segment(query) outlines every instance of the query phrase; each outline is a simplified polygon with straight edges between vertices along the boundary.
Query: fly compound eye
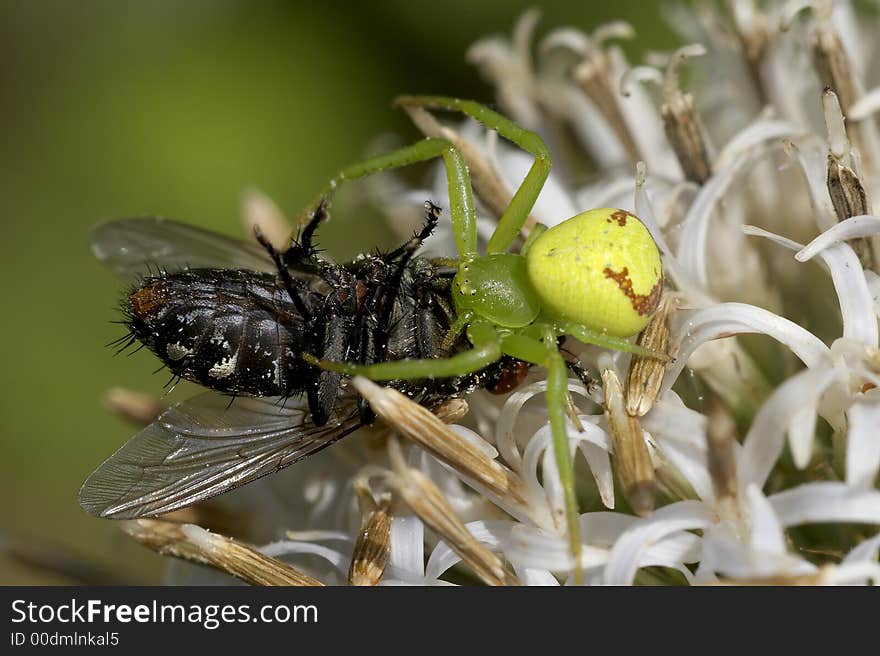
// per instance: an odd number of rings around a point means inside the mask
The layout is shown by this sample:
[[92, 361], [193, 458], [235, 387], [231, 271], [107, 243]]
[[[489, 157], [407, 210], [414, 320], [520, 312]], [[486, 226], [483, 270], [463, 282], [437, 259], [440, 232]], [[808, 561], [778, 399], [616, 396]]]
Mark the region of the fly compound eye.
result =
[[636, 334], [646, 326], [659, 301], [662, 288], [662, 267], [659, 251], [649, 232], [637, 217], [624, 210], [608, 208], [586, 211], [548, 230], [536, 240], [529, 250], [526, 258], [529, 277], [543, 304], [553, 315], [615, 336], [626, 337]]

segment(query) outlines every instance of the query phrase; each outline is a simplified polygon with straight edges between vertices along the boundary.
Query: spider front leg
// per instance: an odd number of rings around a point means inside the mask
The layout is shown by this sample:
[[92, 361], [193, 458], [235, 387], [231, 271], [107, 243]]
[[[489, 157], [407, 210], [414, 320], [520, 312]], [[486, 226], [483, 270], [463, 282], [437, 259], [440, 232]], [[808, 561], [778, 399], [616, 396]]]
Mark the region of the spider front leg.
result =
[[341, 170], [326, 186], [318, 196], [300, 215], [299, 224], [306, 223], [325, 198], [330, 197], [341, 183], [348, 181], [430, 160], [439, 157], [443, 159], [447, 176], [451, 218], [460, 257], [466, 259], [475, 256], [477, 243], [475, 210], [471, 185], [465, 161], [459, 150], [450, 142], [444, 139], [427, 138], [412, 145], [381, 155], [369, 159]]
[[549, 175], [551, 167], [551, 156], [548, 148], [539, 135], [518, 125], [502, 115], [477, 102], [447, 97], [425, 96], [403, 96], [396, 99], [394, 104], [460, 112], [478, 121], [534, 156], [535, 161], [504, 212], [487, 246], [487, 254], [503, 252], [510, 246], [522, 229]]

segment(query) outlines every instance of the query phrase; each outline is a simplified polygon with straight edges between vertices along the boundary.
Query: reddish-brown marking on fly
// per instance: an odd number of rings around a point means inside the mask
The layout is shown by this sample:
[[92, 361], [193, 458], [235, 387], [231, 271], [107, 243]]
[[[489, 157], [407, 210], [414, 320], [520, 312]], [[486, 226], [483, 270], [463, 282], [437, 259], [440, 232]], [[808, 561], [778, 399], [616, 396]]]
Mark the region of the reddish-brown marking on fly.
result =
[[362, 311], [364, 305], [367, 298], [368, 288], [362, 281], [358, 280], [355, 285], [355, 297], [357, 305], [358, 312]]
[[505, 394], [517, 388], [525, 379], [528, 373], [529, 367], [528, 363], [521, 361], [515, 361], [509, 366], [503, 369], [495, 382], [486, 388], [491, 394]]
[[149, 314], [158, 307], [165, 303], [166, 300], [163, 291], [163, 286], [161, 282], [154, 283], [138, 289], [130, 295], [130, 299], [132, 310], [135, 316], [145, 316]]
[[629, 217], [634, 216], [628, 212], [624, 210], [615, 210], [607, 219], [606, 217], [606, 222], [611, 223], [612, 220], [617, 222], [620, 227], [626, 226], [627, 221]]
[[633, 284], [628, 272], [628, 267], [624, 267], [620, 272], [615, 272], [608, 267], [606, 267], [603, 272], [606, 277], [615, 281], [621, 290], [630, 300], [634, 310], [641, 315], [646, 315], [651, 313], [657, 308], [662, 290], [662, 277], [647, 295], [636, 294], [633, 289]]

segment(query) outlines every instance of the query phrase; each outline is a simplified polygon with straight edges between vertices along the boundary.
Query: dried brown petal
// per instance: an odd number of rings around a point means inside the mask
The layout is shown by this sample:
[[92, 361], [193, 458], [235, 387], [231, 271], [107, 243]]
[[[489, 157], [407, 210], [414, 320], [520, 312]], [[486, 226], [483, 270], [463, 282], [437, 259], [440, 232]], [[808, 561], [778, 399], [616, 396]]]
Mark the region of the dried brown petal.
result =
[[638, 418], [628, 415], [624, 403], [623, 392], [619, 380], [613, 370], [607, 369], [602, 372], [605, 397], [605, 413], [609, 423], [614, 447], [614, 460], [618, 476], [623, 487], [624, 494], [635, 512], [641, 516], [650, 515], [653, 511], [656, 492], [656, 482], [654, 469]]
[[681, 64], [689, 58], [704, 55], [706, 51], [701, 44], [691, 44], [680, 48], [673, 54], [667, 66], [664, 78], [664, 102], [661, 106], [661, 114], [667, 139], [675, 152], [686, 178], [698, 184], [702, 184], [711, 176], [712, 172], [705, 131], [690, 94], [684, 94], [680, 89], [678, 70]]
[[[854, 216], [870, 214], [871, 210], [863, 181], [853, 166], [852, 148], [845, 126], [843, 112], [838, 95], [830, 87], [823, 92], [823, 106], [830, 143], [827, 172], [827, 187], [839, 222]], [[865, 268], [875, 269], [877, 240], [870, 238], [862, 238], [849, 241]]]
[[154, 519], [140, 519], [121, 522], [122, 529], [140, 543], [159, 553], [197, 562], [214, 567], [253, 585], [282, 586], [320, 586], [322, 583], [279, 560], [262, 554], [255, 549], [230, 538], [215, 534], [193, 524], [182, 524]]
[[[526, 488], [520, 476], [490, 457], [477, 446], [462, 438], [428, 410], [394, 389], [382, 387], [364, 377], [355, 377], [352, 382], [357, 391], [369, 402], [372, 409], [398, 433], [410, 439], [456, 470], [463, 478], [499, 501], [506, 510], [513, 504], [519, 508], [519, 515], [531, 516], [536, 509], [533, 504], [527, 503]], [[545, 518], [535, 518], [536, 523], [543, 524]]]
[[675, 152], [686, 178], [698, 184], [702, 184], [711, 176], [712, 172], [705, 142], [703, 126], [694, 106], [691, 94], [679, 94], [677, 98], [661, 105], [661, 114], [667, 139]]
[[[626, 390], [626, 405], [627, 413], [636, 417], [644, 416], [652, 407], [660, 390], [666, 366], [666, 363], [655, 358], [648, 358], [641, 356], [632, 356]], [[662, 298], [658, 309], [638, 338], [638, 345], [659, 353], [666, 353], [669, 335], [669, 315], [673, 304], [668, 295]]]
[[[835, 30], [826, 25], [816, 31], [813, 46], [814, 57], [816, 68], [824, 85], [834, 91], [839, 99], [844, 117], [849, 114], [850, 109], [862, 94], [861, 88], [853, 73], [850, 62], [839, 36]], [[846, 127], [847, 134], [860, 153], [863, 172], [874, 172], [876, 164], [870, 160], [871, 154], [870, 149], [866, 147], [865, 126], [857, 122], [851, 122]]]
[[391, 495], [387, 494], [382, 495], [377, 502], [365, 481], [359, 480], [354, 483], [354, 488], [357, 495], [362, 516], [360, 529], [354, 549], [348, 576], [351, 584], [358, 586], [373, 586], [378, 584], [384, 573], [390, 555], [391, 541], [391, 516], [390, 509]]
[[435, 531], [462, 560], [486, 585], [519, 585], [518, 579], [505, 568], [500, 558], [475, 539], [457, 516], [447, 500], [433, 482], [421, 472], [406, 465], [400, 444], [396, 437], [389, 439], [389, 454], [395, 474], [389, 478], [389, 482], [412, 511], [428, 526]]

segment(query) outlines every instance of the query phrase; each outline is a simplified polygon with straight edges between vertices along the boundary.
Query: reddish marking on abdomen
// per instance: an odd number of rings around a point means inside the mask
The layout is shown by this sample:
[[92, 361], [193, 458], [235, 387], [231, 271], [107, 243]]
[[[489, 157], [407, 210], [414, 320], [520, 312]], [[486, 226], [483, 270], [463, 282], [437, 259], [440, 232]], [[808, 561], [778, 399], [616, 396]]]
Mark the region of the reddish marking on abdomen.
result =
[[646, 315], [651, 313], [657, 308], [662, 290], [662, 277], [647, 295], [636, 294], [633, 289], [633, 284], [628, 273], [628, 267], [624, 267], [620, 272], [615, 272], [608, 267], [606, 267], [603, 272], [606, 277], [615, 281], [623, 293], [630, 299], [633, 308], [639, 315]]
[[516, 361], [509, 366], [503, 369], [498, 378], [494, 383], [486, 388], [491, 394], [504, 394], [511, 391], [519, 386], [525, 379], [528, 373], [529, 367], [528, 363], [521, 361]]
[[620, 227], [625, 227], [629, 217], [634, 216], [628, 212], [624, 210], [616, 210], [615, 212], [611, 213], [610, 217], [605, 220], [610, 224], [612, 220], [616, 221]]
[[161, 281], [140, 288], [130, 295], [130, 299], [132, 310], [135, 316], [142, 317], [151, 313], [158, 307], [166, 302]]

